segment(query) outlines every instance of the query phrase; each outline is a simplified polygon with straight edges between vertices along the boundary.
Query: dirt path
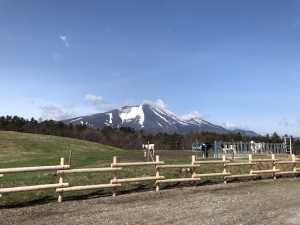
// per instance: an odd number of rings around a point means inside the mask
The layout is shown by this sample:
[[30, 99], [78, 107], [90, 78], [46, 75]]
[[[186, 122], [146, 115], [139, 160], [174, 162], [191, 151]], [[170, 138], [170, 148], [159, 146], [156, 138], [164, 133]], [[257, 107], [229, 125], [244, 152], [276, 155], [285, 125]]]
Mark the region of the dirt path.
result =
[[196, 188], [187, 187], [163, 190], [158, 193], [151, 191], [120, 195], [116, 197], [102, 197], [84, 200], [72, 201], [66, 201], [62, 203], [53, 202], [45, 204], [35, 205], [18, 208], [2, 208], [0, 211], [0, 224], [4, 225], [9, 224], [165, 224], [201, 224], [205, 225], [222, 224], [252, 224], [300, 224], [300, 184], [299, 179], [282, 179], [274, 181], [269, 180], [237, 183], [206, 185], [197, 186]]

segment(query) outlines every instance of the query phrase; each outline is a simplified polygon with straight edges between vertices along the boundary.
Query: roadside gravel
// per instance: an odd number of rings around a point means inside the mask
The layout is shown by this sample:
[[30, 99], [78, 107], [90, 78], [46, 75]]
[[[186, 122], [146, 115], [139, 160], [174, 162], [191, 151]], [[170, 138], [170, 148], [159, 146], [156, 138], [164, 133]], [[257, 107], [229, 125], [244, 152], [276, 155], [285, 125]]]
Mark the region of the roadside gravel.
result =
[[159, 192], [149, 191], [119, 195], [115, 197], [100, 197], [75, 201], [65, 201], [61, 203], [53, 202], [45, 204], [39, 204], [15, 208], [0, 208], [0, 224], [4, 225], [11, 224], [113, 224], [201, 224], [205, 225], [220, 224], [252, 224], [300, 224], [300, 183], [298, 178], [290, 178], [292, 179], [265, 180], [223, 184], [201, 185], [194, 187], [178, 187], [171, 189], [163, 189]]

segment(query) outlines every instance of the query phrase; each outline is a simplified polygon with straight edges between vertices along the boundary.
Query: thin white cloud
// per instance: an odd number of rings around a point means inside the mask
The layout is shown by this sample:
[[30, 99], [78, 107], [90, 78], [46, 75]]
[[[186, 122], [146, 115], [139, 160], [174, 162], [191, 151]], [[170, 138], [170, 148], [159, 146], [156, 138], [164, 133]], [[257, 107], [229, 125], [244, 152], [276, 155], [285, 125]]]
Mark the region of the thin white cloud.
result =
[[152, 102], [148, 100], [144, 100], [143, 103], [151, 104], [152, 105], [162, 109], [167, 109], [168, 106], [162, 101], [164, 100], [158, 99], [156, 100], [158, 101]]
[[187, 120], [195, 118], [202, 119], [204, 118], [204, 115], [201, 114], [197, 111], [191, 111], [190, 113], [185, 115], [181, 116], [182, 119]]
[[48, 105], [44, 106], [40, 106], [41, 111], [42, 109], [41, 116], [45, 121], [45, 119], [50, 120], [48, 119], [59, 120], [68, 119], [70, 118], [77, 117], [77, 116], [76, 112], [73, 111], [71, 107], [64, 109], [64, 107], [58, 107], [51, 105]]
[[63, 107], [67, 109], [72, 109], [77, 105], [73, 104], [64, 104]]
[[225, 122], [218, 124], [226, 129], [231, 130], [237, 129], [248, 130], [248, 127], [246, 126], [237, 125], [229, 122]]
[[103, 100], [104, 99], [100, 96], [96, 96], [91, 94], [89, 94], [85, 96], [84, 99], [85, 100], [89, 102], [93, 105], [101, 104], [101, 103]]
[[59, 62], [62, 57], [58, 54], [54, 54], [56, 53], [52, 54], [52, 58], [55, 62]]
[[100, 96], [93, 95], [91, 94], [87, 94], [86, 96], [85, 94], [84, 100], [90, 103], [97, 108], [96, 109], [96, 110], [101, 111], [105, 111], [113, 109], [113, 107], [110, 103], [106, 101]]
[[60, 38], [65, 44], [68, 48], [69, 44], [69, 43], [66, 36], [61, 35]]

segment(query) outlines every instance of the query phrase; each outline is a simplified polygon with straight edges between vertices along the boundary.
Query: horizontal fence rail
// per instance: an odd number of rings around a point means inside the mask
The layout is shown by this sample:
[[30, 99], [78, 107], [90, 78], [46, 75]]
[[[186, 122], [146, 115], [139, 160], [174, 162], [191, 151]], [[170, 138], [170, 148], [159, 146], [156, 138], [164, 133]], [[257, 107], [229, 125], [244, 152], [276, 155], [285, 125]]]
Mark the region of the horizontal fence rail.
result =
[[[96, 189], [113, 188], [113, 196], [117, 195], [116, 194], [116, 187], [121, 186], [121, 184], [116, 184], [111, 183], [107, 184], [95, 184], [91, 185], [77, 186], [62, 188], [57, 188], [55, 192], [59, 194], [58, 201], [58, 202], [62, 202], [63, 200], [63, 192], [78, 191], [89, 190]], [[60, 177], [60, 183], [65, 181], [64, 180], [64, 175], [67, 174], [90, 173], [105, 172], [113, 172], [113, 178], [114, 180], [116, 176], [116, 172], [122, 170], [121, 166], [117, 168], [112, 168], [108, 167], [110, 168], [90, 168], [82, 169], [62, 170], [58, 170], [57, 173]]]
[[[120, 184], [101, 184], [97, 185], [93, 185], [77, 186], [65, 188], [57, 188], [56, 191], [58, 193], [62, 192], [77, 191], [88, 190], [97, 189], [110, 188], [114, 188], [122, 185]], [[63, 200], [59, 201], [60, 202]]]
[[13, 173], [28, 172], [40, 171], [57, 170], [68, 169], [71, 167], [68, 165], [65, 165], [61, 166], [49, 166], [31, 167], [26, 167], [14, 168], [0, 169], [0, 173], [3, 174], [9, 173]]
[[56, 183], [58, 184], [49, 184], [41, 185], [27, 186], [21, 187], [5, 188], [1, 188], [0, 191], [1, 194], [6, 193], [22, 192], [27, 191], [34, 191], [47, 189], [60, 188], [67, 187], [70, 185], [67, 183], [59, 183], [61, 184]]
[[[240, 162], [233, 162], [227, 159], [225, 154], [222, 156], [222, 160], [196, 160], [195, 155], [192, 155], [191, 163], [187, 164], [173, 164], [167, 165], [162, 161], [159, 160], [159, 155], [156, 156], [156, 161], [150, 162], [117, 162], [117, 156], [113, 157], [113, 162], [110, 167], [104, 168], [88, 168], [70, 169], [70, 166], [64, 164], [64, 158], [61, 158], [60, 165], [54, 166], [26, 167], [0, 169], [0, 178], [3, 178], [4, 174], [14, 173], [33, 172], [49, 170], [56, 170], [59, 177], [58, 183], [52, 184], [44, 184], [29, 186], [4, 188], [0, 188], [0, 197], [4, 194], [8, 193], [34, 191], [49, 189], [55, 189], [55, 192], [58, 193], [58, 202], [63, 202], [63, 193], [66, 192], [108, 188], [112, 188], [112, 195], [116, 196], [117, 187], [121, 187], [123, 183], [131, 183], [147, 181], [153, 181], [156, 186], [156, 191], [159, 191], [162, 184], [188, 182], [195, 184], [205, 177], [222, 177], [225, 184], [229, 179], [242, 178], [253, 178], [263, 174], [270, 176], [274, 179], [281, 175], [298, 175], [300, 172], [300, 168], [296, 167], [300, 163], [300, 159], [293, 154], [289, 160], [281, 160], [275, 158], [275, 154], [265, 155], [261, 155], [249, 154], [249, 158], [248, 161]], [[106, 172], [112, 172], [112, 177], [109, 183], [73, 186], [64, 181], [72, 174], [99, 173], [103, 173]], [[123, 167], [134, 167], [136, 166], [153, 166], [153, 176], [119, 177], [118, 172], [123, 170]], [[171, 170], [173, 169], [177, 169], [190, 172], [190, 177], [167, 178], [163, 175], [165, 170]], [[213, 173], [199, 173], [198, 169], [202, 166], [211, 164], [214, 165], [220, 165], [221, 170]], [[238, 172], [231, 170], [236, 167], [245, 167], [244, 171], [249, 171], [242, 174], [236, 174]], [[289, 164], [291, 165], [291, 170], [287, 171], [282, 171], [280, 165]], [[259, 169], [260, 163], [264, 163], [269, 166], [269, 168]]]
[[[117, 183], [139, 182], [146, 181], [151, 181], [149, 180], [157, 181], [155, 182], [156, 186], [156, 191], [160, 190], [159, 189], [159, 183], [157, 183], [158, 180], [164, 180], [165, 178], [164, 176], [160, 176], [159, 174], [159, 170], [160, 169], [156, 168], [156, 172], [155, 176], [141, 177], [129, 178], [125, 178], [117, 179], [116, 177], [112, 180], [111, 181], [112, 184]], [[111, 167], [116, 167], [123, 166], [121, 167], [136, 166], [149, 166], [153, 165], [155, 166], [164, 164], [164, 161], [160, 161], [159, 159], [159, 155], [156, 155], [156, 161], [150, 162], [143, 162], [125, 163], [117, 163], [117, 159], [116, 155], [113, 159], [113, 164], [112, 162]], [[115, 192], [114, 195], [116, 194]]]
[[108, 172], [119, 171], [123, 169], [119, 167], [120, 168], [95, 168], [79, 169], [63, 170], [59, 170], [58, 169], [57, 174], [69, 174], [82, 173], [86, 173], [103, 172]]

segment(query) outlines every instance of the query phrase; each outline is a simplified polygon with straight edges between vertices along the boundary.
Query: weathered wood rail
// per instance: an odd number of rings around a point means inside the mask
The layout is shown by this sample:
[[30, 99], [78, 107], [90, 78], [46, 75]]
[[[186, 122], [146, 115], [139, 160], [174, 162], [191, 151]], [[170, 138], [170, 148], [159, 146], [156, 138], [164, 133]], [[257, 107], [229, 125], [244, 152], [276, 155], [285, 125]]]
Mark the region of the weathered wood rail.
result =
[[[2, 194], [6, 193], [23, 192], [30, 191], [34, 191], [48, 189], [59, 188], [68, 187], [69, 185], [68, 183], [60, 182], [56, 184], [47, 184], [28, 186], [17, 187], [5, 188], [1, 188], [0, 191], [0, 197], [2, 197]], [[13, 173], [30, 172], [45, 171], [61, 169], [68, 169], [71, 167], [68, 165], [64, 165], [64, 160], [65, 159], [61, 158], [61, 164], [56, 166], [50, 166], [30, 167], [9, 168], [4, 169], [0, 169], [0, 172], [2, 179], [4, 175], [5, 174]]]
[[[157, 180], [156, 183], [156, 191], [159, 191], [160, 187], [161, 184], [165, 183], [169, 183], [186, 182], [193, 182], [200, 181], [200, 178], [196, 178], [193, 177], [189, 178], [179, 178], [169, 179]], [[192, 163], [190, 164], [181, 164], [163, 165], [157, 165], [156, 168], [156, 174], [158, 177], [161, 169], [179, 168], [183, 169], [187, 168], [195, 170], [198, 167], [200, 167], [200, 165], [195, 165]], [[195, 155], [192, 156], [192, 161], [195, 160]]]
[[[113, 184], [119, 183], [136, 182], [140, 182], [144, 181], [155, 180], [156, 182], [159, 180], [164, 180], [165, 178], [164, 176], [160, 176], [159, 173], [159, 171], [160, 170], [156, 169], [156, 174], [155, 176], [139, 177], [129, 178], [125, 178], [117, 179], [115, 176], [114, 179], [110, 181]], [[112, 162], [111, 167], [118, 167], [123, 166], [121, 167], [136, 166], [144, 166], [155, 165], [153, 166], [163, 165], [164, 163], [164, 161], [159, 161], [159, 155], [156, 155], [156, 161], [150, 162], [143, 162], [117, 163], [117, 159], [116, 155], [113, 159], [113, 164]], [[156, 183], [156, 190], [159, 190], [159, 183]]]
[[213, 173], [197, 174], [195, 171], [194, 174], [191, 176], [194, 178], [211, 177], [218, 176], [223, 176], [223, 178], [232, 174], [227, 172], [226, 171], [226, 167], [224, 166], [225, 164], [230, 162], [228, 159], [227, 161], [225, 155], [223, 155], [222, 160], [218, 160], [200, 161], [196, 161], [194, 157], [192, 157], [192, 163], [195, 164], [200, 164], [198, 165], [205, 164], [222, 164], [223, 166], [223, 171], [219, 173]]
[[[77, 191], [90, 190], [94, 189], [113, 188], [114, 188], [115, 191], [115, 188], [122, 185], [120, 184], [113, 184], [109, 183], [111, 184], [97, 184], [80, 186], [66, 187], [61, 187], [56, 189], [56, 193], [59, 193], [58, 202], [62, 202], [63, 198], [63, 192]], [[57, 173], [60, 177], [61, 182], [64, 182], [64, 175], [67, 174], [87, 173], [107, 172], [113, 172], [114, 174], [118, 171], [122, 170], [122, 168], [118, 167], [120, 168], [92, 168], [80, 169], [62, 170], [58, 170]], [[115, 192], [112, 193], [115, 195]]]

